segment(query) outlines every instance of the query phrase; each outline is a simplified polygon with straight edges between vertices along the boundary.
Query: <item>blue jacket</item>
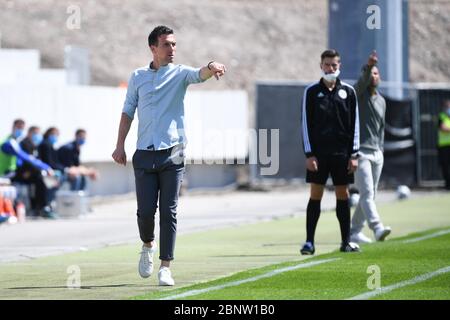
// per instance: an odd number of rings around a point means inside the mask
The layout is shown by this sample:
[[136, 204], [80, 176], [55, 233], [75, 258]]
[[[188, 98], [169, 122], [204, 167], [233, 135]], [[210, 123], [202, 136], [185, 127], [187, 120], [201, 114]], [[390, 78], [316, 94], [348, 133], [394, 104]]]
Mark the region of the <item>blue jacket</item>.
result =
[[49, 170], [50, 166], [42, 161], [24, 151], [16, 140], [13, 139], [9, 139], [1, 145], [1, 150], [6, 154], [17, 157], [17, 166], [21, 167], [24, 162], [29, 163], [35, 167], [42, 170]]

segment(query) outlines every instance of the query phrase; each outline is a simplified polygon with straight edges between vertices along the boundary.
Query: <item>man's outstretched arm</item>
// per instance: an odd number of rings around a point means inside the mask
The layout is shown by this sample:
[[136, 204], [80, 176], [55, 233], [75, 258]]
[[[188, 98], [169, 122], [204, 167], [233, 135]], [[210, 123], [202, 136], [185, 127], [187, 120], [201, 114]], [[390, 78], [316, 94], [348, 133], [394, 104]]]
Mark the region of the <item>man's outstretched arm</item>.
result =
[[358, 96], [361, 96], [367, 89], [370, 84], [372, 68], [377, 65], [378, 59], [376, 52], [377, 51], [373, 51], [369, 57], [368, 60], [367, 64], [363, 66], [361, 74], [354, 86], [354, 88]]

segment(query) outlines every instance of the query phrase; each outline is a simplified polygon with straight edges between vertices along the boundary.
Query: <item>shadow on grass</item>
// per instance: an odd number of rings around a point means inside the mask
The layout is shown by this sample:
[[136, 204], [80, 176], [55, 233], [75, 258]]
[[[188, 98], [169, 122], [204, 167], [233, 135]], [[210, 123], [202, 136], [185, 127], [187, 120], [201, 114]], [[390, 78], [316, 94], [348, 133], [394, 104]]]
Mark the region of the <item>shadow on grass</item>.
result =
[[272, 257], [276, 256], [289, 257], [296, 257], [299, 255], [285, 254], [261, 254], [259, 255], [220, 255], [212, 256], [210, 257], [217, 258], [236, 258], [253, 257]]
[[[142, 287], [153, 287], [152, 285], [124, 284], [119, 284], [115, 285], [98, 285], [86, 286], [74, 287], [77, 289], [87, 289], [106, 288], [110, 288], [131, 287], [137, 288]], [[67, 286], [43, 286], [39, 287], [19, 287], [5, 288], [8, 290], [22, 290], [43, 289], [74, 289]], [[156, 285], [153, 286], [157, 287]]]

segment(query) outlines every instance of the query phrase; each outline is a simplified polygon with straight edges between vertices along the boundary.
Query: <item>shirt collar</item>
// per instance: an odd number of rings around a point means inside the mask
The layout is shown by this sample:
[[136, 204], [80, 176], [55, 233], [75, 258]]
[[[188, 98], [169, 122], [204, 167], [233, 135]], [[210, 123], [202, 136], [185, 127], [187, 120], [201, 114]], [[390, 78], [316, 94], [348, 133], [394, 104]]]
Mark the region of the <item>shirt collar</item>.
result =
[[159, 66], [161, 67], [157, 70], [151, 68], [151, 66], [153, 62], [154, 61], [150, 62], [149, 66], [148, 67], [149, 71], [153, 72], [157, 72], [161, 70], [164, 70], [171, 67], [172, 63], [170, 63], [164, 66]]

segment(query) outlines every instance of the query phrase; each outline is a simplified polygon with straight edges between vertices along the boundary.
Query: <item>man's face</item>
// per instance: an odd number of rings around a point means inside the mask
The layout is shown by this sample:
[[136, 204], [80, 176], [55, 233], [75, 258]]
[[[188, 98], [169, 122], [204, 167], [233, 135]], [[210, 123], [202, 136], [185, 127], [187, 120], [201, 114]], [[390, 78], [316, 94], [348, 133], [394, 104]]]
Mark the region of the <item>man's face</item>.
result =
[[40, 131], [40, 129], [35, 129], [33, 130], [29, 130], [27, 136], [27, 137], [32, 138], [33, 135], [41, 134]]
[[86, 132], [80, 132], [76, 135], [75, 139], [76, 137], [76, 143], [80, 146], [84, 145], [86, 141]]
[[16, 139], [20, 138], [23, 134], [24, 133], [25, 125], [25, 124], [20, 122], [13, 125], [12, 132], [12, 136]]
[[158, 41], [158, 46], [150, 46], [152, 52], [155, 60], [159, 61], [160, 65], [166, 65], [173, 62], [176, 50], [176, 42], [175, 37], [172, 33], [167, 35], [163, 35], [159, 36]]
[[81, 132], [76, 135], [76, 140], [86, 140], [86, 132]]
[[371, 84], [373, 87], [377, 87], [379, 84], [381, 80], [378, 68], [375, 66], [374, 66], [371, 71]]
[[23, 123], [17, 123], [17, 124], [13, 126], [13, 131], [18, 130], [19, 130], [23, 131], [25, 127], [25, 124]]
[[331, 57], [325, 57], [321, 63], [320, 62], [320, 66], [322, 70], [326, 74], [333, 73], [340, 69], [340, 58], [338, 57], [329, 58]]

